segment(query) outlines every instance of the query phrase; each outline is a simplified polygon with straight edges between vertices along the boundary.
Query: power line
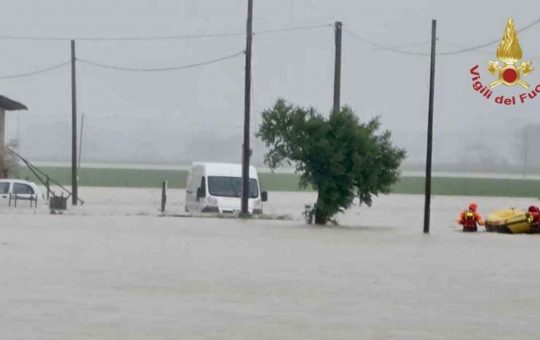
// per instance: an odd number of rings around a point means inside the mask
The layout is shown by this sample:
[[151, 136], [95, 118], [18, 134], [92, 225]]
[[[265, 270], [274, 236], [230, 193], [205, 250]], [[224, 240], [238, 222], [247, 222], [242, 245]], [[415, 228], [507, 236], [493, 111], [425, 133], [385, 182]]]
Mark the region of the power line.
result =
[[308, 30], [316, 29], [318, 28], [331, 27], [334, 25], [332, 24], [321, 24], [317, 25], [301, 26], [285, 28], [277, 29], [272, 29], [259, 31], [255, 31], [254, 34], [255, 35], [267, 34], [285, 32], [297, 31]]
[[[438, 53], [438, 55], [452, 55], [464, 53], [478, 50], [482, 48], [497, 44], [499, 43], [501, 39], [499, 38], [487, 42], [485, 43], [470, 47], [466, 48], [459, 49], [454, 51]], [[532, 22], [518, 30], [516, 32], [521, 33], [527, 30], [540, 23], [540, 17]]]
[[[222, 57], [197, 63], [190, 64], [186, 65], [166, 67], [156, 68], [134, 68], [111, 65], [104, 64], [84, 59], [78, 59], [76, 61], [97, 67], [122, 71], [152, 72], [171, 71], [192, 68], [211, 64], [230, 59], [237, 57], [243, 54], [245, 52], [241, 51], [236, 53]], [[34, 76], [58, 69], [71, 63], [71, 61], [68, 61], [41, 69], [23, 73], [0, 76], [0, 79], [14, 79]]]
[[[462, 45], [444, 41], [440, 41], [440, 43], [448, 46], [454, 48], [460, 49], [460, 50], [464, 49], [468, 49], [469, 48]], [[494, 54], [494, 52], [489, 52], [485, 50], [479, 48], [470, 52], [475, 52], [480, 54], [493, 56]], [[443, 53], [438, 53], [438, 55], [441, 55]], [[445, 53], [449, 53], [451, 52], [447, 52]]]
[[[162, 36], [132, 37], [55, 37], [37, 36], [7, 35], [0, 36], [0, 40], [16, 40], [39, 41], [69, 41], [73, 40], [80, 41], [96, 42], [119, 41], [159, 41], [182, 40], [188, 40], [210, 38], [245, 37], [245, 32], [226, 32], [224, 33], [189, 34], [179, 35]], [[320, 25], [300, 26], [263, 30], [254, 32], [254, 35], [296, 31], [309, 30], [324, 27], [330, 27], [332, 24], [318, 24]]]
[[[396, 49], [405, 49], [413, 47], [426, 46], [431, 44], [431, 41], [421, 41], [423, 42], [407, 43], [391, 46], [391, 48]], [[373, 47], [372, 50], [375, 51], [379, 50], [381, 49], [377, 47]]]
[[93, 61], [82, 59], [77, 59], [77, 61], [86, 64], [96, 67], [120, 71], [143, 72], [153, 72], [172, 71], [185, 69], [197, 67], [211, 64], [226, 60], [235, 58], [243, 54], [245, 52], [241, 51], [236, 53], [218, 58], [201, 62], [185, 65], [177, 66], [173, 66], [154, 68], [136, 68], [105, 64]]
[[25, 73], [16, 74], [10, 75], [0, 76], [0, 79], [13, 79], [20, 78], [29, 77], [48, 72], [62, 67], [66, 65], [70, 64], [70, 61], [67, 61], [56, 65], [41, 69]]
[[[395, 53], [407, 55], [420, 56], [427, 56], [431, 53], [427, 52], [417, 52], [405, 50], [404, 51], [403, 47], [414, 46], [415, 43], [404, 45], [397, 47], [386, 46], [362, 37], [355, 33], [349, 30], [344, 29], [345, 32], [356, 39], [372, 46], [378, 49], [389, 51]], [[469, 47], [462, 47], [456, 50], [447, 52], [438, 52], [437, 55], [444, 56], [455, 55], [464, 53], [469, 52], [477, 51], [481, 49], [489, 46], [494, 45], [500, 42], [500, 38], [484, 43]], [[540, 17], [532, 22], [526, 25], [516, 32], [520, 33], [524, 32], [531, 28], [540, 23]], [[459, 45], [448, 43], [445, 44], [449, 45], [453, 45], [459, 47]]]
[[401, 54], [419, 56], [425, 56], [429, 55], [429, 53], [419, 52], [414, 52], [403, 50], [399, 48], [392, 47], [383, 45], [364, 38], [353, 32], [347, 29], [343, 29], [343, 31], [351, 36], [356, 39], [379, 49]]
[[231, 37], [242, 36], [245, 34], [238, 32], [236, 33], [220, 33], [198, 34], [181, 35], [161, 36], [135, 37], [80, 37], [76, 38], [62, 37], [27, 36], [0, 36], [0, 40], [17, 40], [40, 41], [69, 41], [73, 40], [80, 41], [101, 42], [112, 41], [156, 41], [179, 40], [186, 40], [208, 38], [214, 38]]

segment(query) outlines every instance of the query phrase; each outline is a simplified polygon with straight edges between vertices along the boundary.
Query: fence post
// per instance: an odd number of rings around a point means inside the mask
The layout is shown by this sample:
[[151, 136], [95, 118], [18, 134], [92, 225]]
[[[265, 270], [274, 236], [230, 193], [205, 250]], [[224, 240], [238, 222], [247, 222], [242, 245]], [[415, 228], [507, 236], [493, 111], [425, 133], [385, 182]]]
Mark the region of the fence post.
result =
[[167, 195], [167, 193], [168, 181], [164, 181], [162, 184], [162, 188], [161, 203], [161, 212], [164, 213], [166, 209]]

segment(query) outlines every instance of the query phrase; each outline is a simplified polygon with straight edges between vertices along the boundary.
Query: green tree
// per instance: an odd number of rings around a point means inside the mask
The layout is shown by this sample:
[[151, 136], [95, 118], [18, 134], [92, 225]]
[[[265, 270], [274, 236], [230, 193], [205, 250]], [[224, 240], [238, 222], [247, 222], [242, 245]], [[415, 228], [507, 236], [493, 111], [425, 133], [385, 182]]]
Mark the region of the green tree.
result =
[[394, 147], [391, 142], [391, 134], [388, 130], [378, 134], [380, 124], [378, 119], [374, 119], [366, 124], [360, 123], [353, 111], [347, 106], [340, 111], [331, 113], [328, 120], [311, 108], [304, 108], [291, 105], [280, 98], [272, 108], [263, 112], [263, 121], [257, 134], [265, 143], [269, 150], [265, 157], [265, 163], [272, 169], [285, 164], [294, 165], [297, 173], [301, 174], [300, 184], [304, 187], [311, 185], [317, 190], [318, 196], [315, 208], [315, 224], [325, 224], [337, 213], [349, 207], [355, 196], [359, 196], [360, 202], [370, 206], [372, 202], [372, 195], [389, 192], [392, 186], [399, 178], [399, 167], [406, 154], [404, 150]]

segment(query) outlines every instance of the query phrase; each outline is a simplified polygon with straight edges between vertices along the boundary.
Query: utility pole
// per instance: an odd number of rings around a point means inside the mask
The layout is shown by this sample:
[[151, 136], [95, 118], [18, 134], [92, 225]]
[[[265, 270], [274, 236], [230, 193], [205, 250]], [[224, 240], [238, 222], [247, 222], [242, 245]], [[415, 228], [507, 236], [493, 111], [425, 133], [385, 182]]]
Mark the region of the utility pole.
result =
[[342, 45], [342, 22], [338, 21], [335, 24], [335, 64], [334, 85], [333, 108], [333, 112], [337, 112], [341, 109], [340, 100], [341, 78], [341, 67]]
[[79, 139], [78, 158], [78, 168], [79, 170], [81, 165], [82, 149], [83, 140], [84, 122], [84, 113], [82, 113], [81, 116], [80, 130]]
[[71, 74], [72, 96], [72, 205], [77, 205], [78, 199], [78, 188], [77, 165], [77, 118], [76, 85], [76, 64], [75, 41], [71, 39]]
[[431, 196], [431, 183], [432, 161], [433, 128], [434, 93], [435, 79], [435, 69], [436, 47], [436, 20], [432, 20], [431, 54], [430, 71], [430, 81], [429, 98], [428, 119], [427, 144], [426, 166], [425, 189], [425, 198], [424, 221], [424, 233], [429, 233], [430, 229], [430, 218]]
[[251, 70], [252, 48], [253, 26], [253, 0], [248, 0], [247, 26], [246, 41], [246, 49], [245, 53], [246, 57], [245, 62], [245, 95], [244, 118], [244, 133], [243, 140], [242, 163], [242, 181], [241, 216], [246, 218], [249, 214], [248, 204], [249, 194], [249, 167], [251, 150], [250, 149], [250, 129], [251, 81]]
[[6, 155], [5, 134], [5, 113], [6, 111], [2, 108], [0, 106], [0, 179], [6, 178], [8, 177], [6, 161]]
[[525, 126], [524, 137], [524, 145], [523, 164], [523, 177], [526, 178], [527, 178], [527, 171], [528, 145], [528, 128], [529, 127]]

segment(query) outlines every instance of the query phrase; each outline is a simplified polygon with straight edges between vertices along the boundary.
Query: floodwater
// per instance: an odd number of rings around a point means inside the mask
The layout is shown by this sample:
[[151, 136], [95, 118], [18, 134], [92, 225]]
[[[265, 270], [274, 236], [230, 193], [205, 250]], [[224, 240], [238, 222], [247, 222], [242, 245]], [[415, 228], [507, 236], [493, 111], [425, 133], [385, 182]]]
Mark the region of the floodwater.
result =
[[[340, 226], [317, 227], [305, 226], [300, 214], [304, 205], [315, 200], [315, 193], [270, 193], [270, 201], [265, 207], [266, 213], [291, 216], [290, 220], [244, 220], [216, 218], [161, 217], [158, 211], [160, 190], [81, 188], [81, 195], [87, 203], [62, 215], [49, 215], [46, 210], [17, 209], [0, 211], [0, 333], [2, 339], [341, 339], [540, 339], [540, 269], [538, 264], [540, 235], [465, 234], [458, 231], [453, 220], [470, 198], [434, 196], [432, 203], [432, 231], [430, 235], [422, 234], [423, 196], [391, 195], [376, 199], [372, 208], [354, 206], [338, 218]], [[512, 206], [522, 208], [536, 202], [532, 199], [481, 198], [478, 202], [482, 212]], [[169, 216], [183, 213], [183, 190], [170, 190]]]

